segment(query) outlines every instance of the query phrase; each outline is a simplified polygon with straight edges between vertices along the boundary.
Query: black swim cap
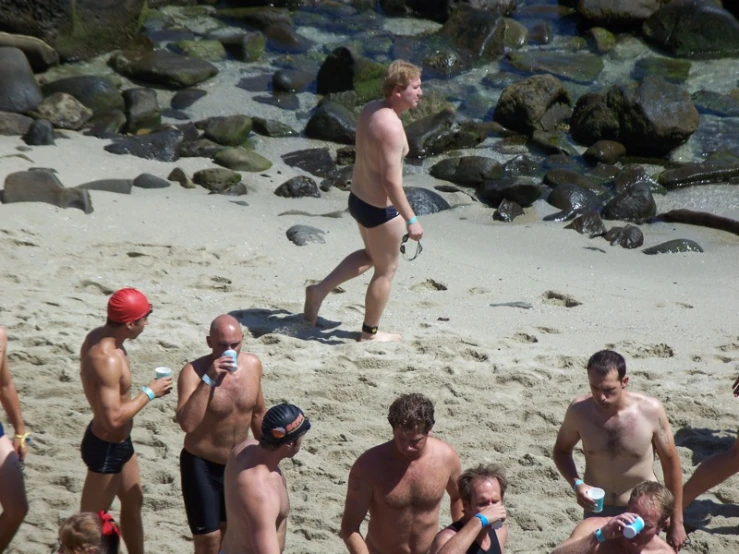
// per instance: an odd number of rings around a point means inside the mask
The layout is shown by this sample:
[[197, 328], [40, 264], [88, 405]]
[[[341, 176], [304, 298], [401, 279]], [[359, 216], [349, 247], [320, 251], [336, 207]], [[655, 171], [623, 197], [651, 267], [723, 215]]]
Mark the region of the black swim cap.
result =
[[263, 419], [262, 426], [262, 441], [276, 445], [282, 445], [292, 441], [307, 433], [311, 426], [310, 422], [299, 407], [290, 404], [284, 403], [272, 407], [266, 413]]

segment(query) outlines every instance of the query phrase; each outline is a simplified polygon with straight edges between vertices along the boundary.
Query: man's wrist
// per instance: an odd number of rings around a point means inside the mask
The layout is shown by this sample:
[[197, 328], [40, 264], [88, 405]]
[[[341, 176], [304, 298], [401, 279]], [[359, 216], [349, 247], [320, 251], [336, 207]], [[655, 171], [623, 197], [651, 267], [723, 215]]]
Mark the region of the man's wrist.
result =
[[474, 515], [475, 518], [479, 519], [479, 520], [482, 524], [482, 528], [488, 527], [489, 523], [488, 519], [483, 514], [479, 513]]
[[607, 541], [606, 537], [605, 537], [601, 528], [599, 528], [595, 530], [594, 535], [598, 543], [602, 543]]
[[577, 487], [585, 483], [584, 482], [583, 480], [579, 478], [575, 478], [575, 479], [572, 484], [572, 489], [576, 491]]
[[414, 215], [414, 216], [407, 220], [406, 221], [407, 226], [417, 223], [418, 220], [416, 215]]
[[216, 385], [216, 381], [210, 377], [207, 373], [204, 373], [201, 379], [201, 380], [209, 386], [212, 387]]
[[155, 393], [148, 386], [144, 386], [141, 390], [148, 397], [149, 401], [153, 401], [156, 397]]

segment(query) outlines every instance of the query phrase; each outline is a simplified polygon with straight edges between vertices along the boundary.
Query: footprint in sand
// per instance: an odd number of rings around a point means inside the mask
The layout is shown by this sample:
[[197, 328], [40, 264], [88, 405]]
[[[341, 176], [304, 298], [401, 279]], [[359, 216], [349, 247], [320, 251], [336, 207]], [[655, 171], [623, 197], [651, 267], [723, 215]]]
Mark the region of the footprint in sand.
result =
[[538, 343], [538, 338], [533, 335], [525, 333], [516, 333], [512, 338], [521, 342], [530, 343]]
[[82, 280], [75, 288], [75, 290], [80, 291], [90, 291], [91, 288], [92, 291], [100, 293], [101, 295], [108, 296], [112, 295], [116, 291], [112, 288], [97, 282], [89, 280]]
[[411, 290], [427, 290], [444, 291], [448, 290], [448, 286], [441, 282], [437, 281], [433, 279], [428, 279], [423, 282], [412, 286], [411, 285]]
[[544, 303], [570, 308], [578, 306], [582, 304], [573, 297], [569, 295], [555, 291], [545, 291], [542, 297]]
[[624, 350], [633, 357], [637, 359], [642, 358], [669, 358], [674, 357], [674, 351], [672, 347], [663, 343], [657, 344], [651, 344], [641, 345], [631, 341], [626, 341], [621, 345]]

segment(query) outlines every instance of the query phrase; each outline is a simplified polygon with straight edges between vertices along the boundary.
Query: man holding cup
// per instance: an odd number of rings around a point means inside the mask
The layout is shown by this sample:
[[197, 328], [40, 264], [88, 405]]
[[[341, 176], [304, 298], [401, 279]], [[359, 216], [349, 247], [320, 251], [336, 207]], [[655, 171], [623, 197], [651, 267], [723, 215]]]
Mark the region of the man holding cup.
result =
[[186, 433], [180, 459], [181, 484], [188, 521], [193, 537], [195, 554], [218, 554], [226, 529], [226, 516], [224, 486], [224, 473], [230, 450], [248, 438], [249, 427], [257, 441], [261, 436], [261, 427], [266, 408], [261, 387], [262, 365], [257, 356], [241, 351], [243, 335], [239, 321], [224, 313], [213, 320], [206, 340], [211, 352], [185, 365], [178, 378], [178, 403], [176, 418], [182, 430]]
[[[615, 516], [623, 513], [632, 490], [641, 481], [657, 481], [653, 466], [655, 453], [659, 456], [666, 486], [674, 497], [674, 507], [667, 532], [667, 542], [678, 552], [687, 538], [683, 525], [682, 504], [682, 472], [671, 429], [665, 411], [658, 400], [643, 394], [625, 390], [629, 382], [624, 358], [615, 351], [603, 350], [593, 355], [588, 362], [587, 370], [591, 393], [577, 398], [570, 404], [558, 434], [553, 453], [553, 459], [559, 471], [573, 488], [579, 505], [585, 509], [584, 517]], [[579, 477], [573, 457], [574, 446], [581, 441], [585, 460], [585, 471], [583, 479]], [[604, 498], [601, 509], [599, 497]]]

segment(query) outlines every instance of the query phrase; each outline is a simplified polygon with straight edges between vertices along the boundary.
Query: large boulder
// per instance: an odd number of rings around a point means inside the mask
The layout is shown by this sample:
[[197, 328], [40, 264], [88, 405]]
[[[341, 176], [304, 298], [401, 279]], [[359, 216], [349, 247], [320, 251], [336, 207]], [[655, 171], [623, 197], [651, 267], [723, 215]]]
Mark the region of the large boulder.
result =
[[83, 104], [94, 112], [94, 116], [98, 117], [115, 111], [124, 109], [124, 101], [121, 93], [110, 78], [90, 75], [79, 75], [60, 79], [43, 85], [42, 92], [46, 96], [59, 92], [63, 92], [72, 95]]
[[36, 81], [31, 67], [25, 55], [20, 49], [13, 47], [0, 47], [0, 111], [23, 113], [37, 107], [43, 99], [41, 91]]
[[345, 144], [354, 144], [356, 136], [356, 116], [346, 108], [338, 104], [331, 102], [323, 102], [315, 111], [308, 122], [305, 129], [305, 133], [307, 137], [321, 140], [325, 140]]
[[612, 0], [578, 0], [577, 9], [580, 15], [591, 24], [601, 24], [605, 26], [615, 26], [619, 28], [630, 25], [637, 25], [649, 17], [664, 4], [666, 0], [620, 0], [616, 2]]
[[218, 69], [207, 61], [190, 58], [164, 50], [146, 51], [122, 51], [111, 59], [111, 65], [118, 72], [134, 80], [176, 88], [186, 88], [207, 80], [218, 73]]
[[406, 133], [409, 145], [408, 158], [421, 158], [441, 153], [447, 151], [473, 147], [478, 145], [488, 136], [483, 126], [474, 121], [463, 118], [452, 110], [445, 110], [435, 115], [429, 116], [414, 122], [406, 127]]
[[41, 72], [59, 63], [59, 55], [54, 49], [43, 41], [35, 37], [23, 35], [0, 32], [0, 47], [14, 47], [20, 49], [25, 55], [34, 71]]
[[62, 92], [58, 92], [51, 95], [43, 100], [42, 103], [28, 114], [37, 119], [46, 119], [58, 128], [72, 130], [79, 130], [92, 118], [93, 112], [74, 97], [68, 94]]
[[39, 37], [54, 48], [64, 60], [85, 59], [123, 46], [136, 36], [143, 22], [146, 11], [147, 0], [3, 0], [0, 4], [0, 20], [5, 31]]
[[179, 146], [183, 139], [184, 135], [180, 129], [167, 128], [148, 135], [144, 135], [122, 138], [104, 147], [105, 150], [111, 153], [122, 155], [127, 154], [146, 159], [152, 159], [165, 162], [176, 161], [179, 157]]
[[385, 69], [382, 65], [364, 58], [357, 56], [345, 47], [338, 47], [326, 57], [316, 76], [316, 87], [317, 93], [323, 95], [351, 90], [355, 90], [361, 102], [382, 96], [382, 82], [384, 77]]
[[[547, 116], [547, 111], [552, 114], [561, 112], [563, 116], [570, 117], [570, 97], [568, 91], [558, 79], [551, 75], [536, 75], [507, 86], [500, 96], [494, 112], [494, 120], [508, 128], [530, 136], [535, 130], [554, 130], [558, 117], [552, 118]], [[552, 119], [552, 124], [544, 123]]]
[[480, 186], [483, 182], [494, 179], [499, 179], [503, 176], [504, 168], [497, 162], [491, 158], [480, 156], [466, 156], [462, 157], [454, 157], [442, 160], [430, 168], [429, 172], [433, 177], [449, 181], [464, 186], [476, 187]]
[[437, 36], [447, 40], [457, 48], [468, 53], [474, 60], [487, 61], [497, 61], [506, 49], [504, 41], [507, 25], [503, 18], [494, 12], [464, 6], [458, 10], [447, 20], [442, 28], [437, 32]]

